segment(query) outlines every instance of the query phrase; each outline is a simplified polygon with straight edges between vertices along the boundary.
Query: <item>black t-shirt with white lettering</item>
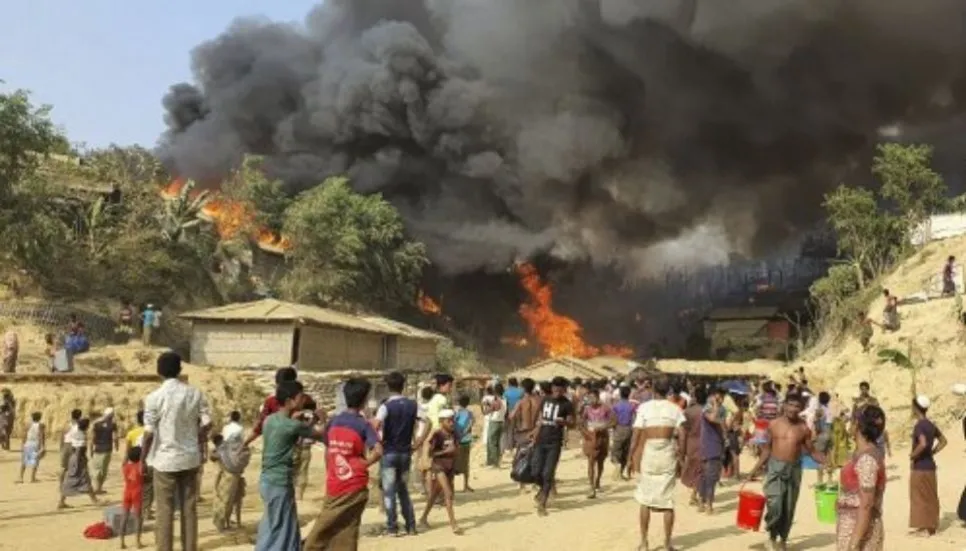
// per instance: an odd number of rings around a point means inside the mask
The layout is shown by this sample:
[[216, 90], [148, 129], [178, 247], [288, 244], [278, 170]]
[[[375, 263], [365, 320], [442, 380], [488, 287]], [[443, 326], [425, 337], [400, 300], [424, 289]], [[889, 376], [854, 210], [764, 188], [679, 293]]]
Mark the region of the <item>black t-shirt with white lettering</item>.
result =
[[562, 444], [564, 436], [564, 426], [557, 423], [557, 419], [566, 419], [574, 414], [574, 406], [570, 399], [564, 396], [558, 398], [548, 397], [543, 400], [540, 407], [540, 411], [539, 422], [541, 427], [537, 441], [540, 444]]

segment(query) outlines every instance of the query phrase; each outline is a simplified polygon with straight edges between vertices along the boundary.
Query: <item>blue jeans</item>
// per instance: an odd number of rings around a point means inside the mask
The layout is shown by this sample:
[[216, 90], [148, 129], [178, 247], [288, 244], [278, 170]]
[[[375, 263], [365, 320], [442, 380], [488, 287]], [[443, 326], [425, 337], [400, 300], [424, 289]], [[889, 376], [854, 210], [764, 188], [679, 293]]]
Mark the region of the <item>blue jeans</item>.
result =
[[396, 504], [397, 496], [399, 501], [407, 532], [415, 532], [416, 522], [414, 509], [409, 490], [408, 483], [411, 466], [411, 453], [394, 453], [390, 452], [384, 455], [381, 460], [381, 486], [383, 491], [385, 508], [387, 516], [387, 532], [394, 534], [398, 532], [398, 520]]

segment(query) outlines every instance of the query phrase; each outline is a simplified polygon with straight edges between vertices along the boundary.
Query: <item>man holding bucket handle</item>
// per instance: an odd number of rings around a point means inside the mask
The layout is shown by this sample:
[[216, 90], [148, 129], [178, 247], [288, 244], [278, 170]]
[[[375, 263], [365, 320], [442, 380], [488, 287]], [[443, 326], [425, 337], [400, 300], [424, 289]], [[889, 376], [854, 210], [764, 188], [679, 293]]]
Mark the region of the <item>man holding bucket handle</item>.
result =
[[767, 509], [765, 520], [769, 538], [767, 550], [786, 550], [787, 542], [794, 518], [794, 514], [799, 495], [802, 474], [801, 461], [803, 453], [807, 453], [822, 465], [825, 461], [825, 456], [813, 448], [811, 434], [804, 420], [799, 416], [805, 405], [805, 399], [801, 394], [787, 394], [783, 410], [783, 415], [770, 423], [768, 431], [768, 441], [761, 446], [762, 454], [751, 473], [752, 477], [764, 469], [765, 473], [764, 491], [767, 501]]
[[640, 516], [641, 542], [638, 551], [649, 551], [648, 534], [651, 511], [663, 513], [665, 540], [665, 549], [672, 551], [671, 539], [675, 517], [674, 506], [674, 493], [677, 471], [681, 462], [680, 450], [684, 449], [685, 434], [682, 428], [685, 422], [684, 414], [678, 406], [669, 400], [670, 384], [665, 378], [654, 381], [654, 398], [640, 405], [636, 412], [631, 448], [631, 472], [639, 474], [635, 497], [640, 506]]

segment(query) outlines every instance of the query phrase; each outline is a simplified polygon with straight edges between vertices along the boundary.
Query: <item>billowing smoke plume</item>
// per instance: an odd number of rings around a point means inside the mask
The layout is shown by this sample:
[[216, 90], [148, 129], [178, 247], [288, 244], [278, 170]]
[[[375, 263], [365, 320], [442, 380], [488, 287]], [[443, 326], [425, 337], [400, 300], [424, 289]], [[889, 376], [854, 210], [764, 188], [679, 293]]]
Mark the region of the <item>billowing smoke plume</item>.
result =
[[161, 153], [178, 173], [204, 180], [223, 175], [246, 153], [265, 154], [267, 170], [298, 192], [333, 174], [349, 174], [359, 192], [381, 192], [401, 210], [413, 235], [427, 243], [436, 264], [450, 273], [505, 265], [537, 252], [617, 266], [630, 275], [648, 275], [668, 265], [724, 263], [732, 253], [758, 253], [799, 234], [821, 218], [821, 196], [864, 160], [882, 127], [959, 113], [966, 103], [966, 4], [960, 0], [477, 0], [328, 0], [314, 9], [300, 26], [245, 18], [193, 52], [194, 84], [177, 84], [164, 99], [169, 130], [162, 140]]

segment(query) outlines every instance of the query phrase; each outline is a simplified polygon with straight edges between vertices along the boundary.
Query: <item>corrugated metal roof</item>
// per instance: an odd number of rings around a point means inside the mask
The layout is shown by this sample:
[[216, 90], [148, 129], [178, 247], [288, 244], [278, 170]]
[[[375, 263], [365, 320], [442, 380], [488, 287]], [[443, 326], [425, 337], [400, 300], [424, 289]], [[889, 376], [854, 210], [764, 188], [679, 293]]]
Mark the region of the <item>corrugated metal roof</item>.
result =
[[404, 335], [405, 333], [387, 324], [377, 324], [353, 315], [325, 308], [271, 299], [264, 299], [258, 301], [225, 305], [181, 314], [180, 318], [195, 321], [250, 322], [260, 321], [277, 322], [292, 321], [388, 335]]
[[404, 336], [419, 339], [442, 341], [449, 339], [440, 334], [422, 329], [394, 320], [387, 318], [375, 316], [362, 316], [361, 319], [374, 324], [387, 327], [400, 333]]

